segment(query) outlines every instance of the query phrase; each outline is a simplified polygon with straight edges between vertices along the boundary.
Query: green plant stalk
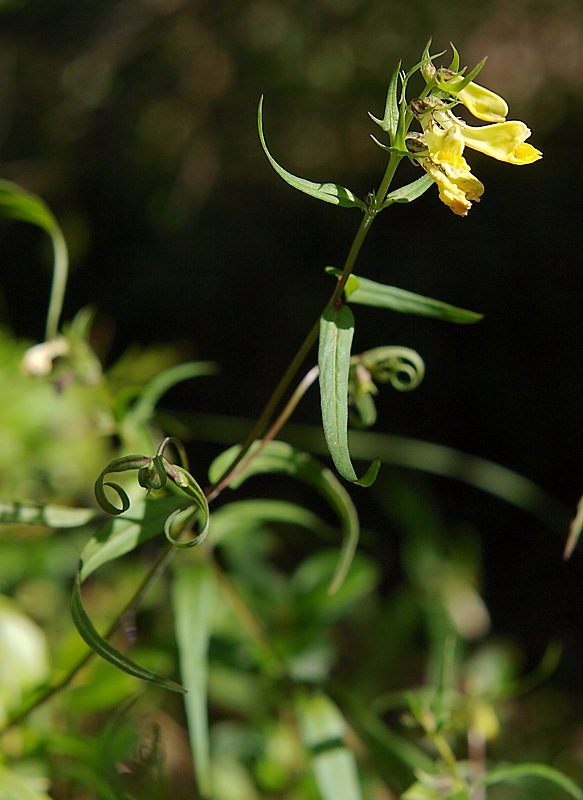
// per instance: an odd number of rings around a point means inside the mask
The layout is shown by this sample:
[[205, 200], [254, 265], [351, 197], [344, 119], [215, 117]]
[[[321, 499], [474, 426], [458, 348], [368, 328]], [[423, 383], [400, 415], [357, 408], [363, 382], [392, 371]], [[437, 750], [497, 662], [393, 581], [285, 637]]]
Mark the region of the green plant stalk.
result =
[[[206, 489], [205, 493], [209, 501], [217, 497], [233, 478], [236, 468], [247, 453], [254, 441], [261, 437], [281, 400], [317, 340], [319, 329], [320, 317], [318, 317], [269, 399], [258, 420], [245, 440], [239, 453], [217, 482]], [[347, 281], [352, 272], [367, 235], [388, 193], [394, 175], [403, 155], [392, 152], [379, 188], [363, 217], [353, 240], [342, 271], [328, 304], [339, 304]]]

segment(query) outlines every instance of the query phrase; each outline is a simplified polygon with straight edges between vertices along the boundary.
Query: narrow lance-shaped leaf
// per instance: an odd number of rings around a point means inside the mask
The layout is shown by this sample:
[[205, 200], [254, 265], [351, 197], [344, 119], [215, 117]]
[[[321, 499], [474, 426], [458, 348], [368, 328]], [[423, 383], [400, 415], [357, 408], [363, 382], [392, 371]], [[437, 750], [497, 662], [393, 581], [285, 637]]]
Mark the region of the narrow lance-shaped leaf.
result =
[[389, 193], [383, 203], [383, 207], [387, 207], [393, 203], [408, 203], [414, 201], [428, 190], [434, 183], [433, 179], [428, 174], [423, 176], [409, 184], [394, 190]]
[[398, 97], [399, 79], [401, 64], [399, 62], [392, 75], [389, 84], [387, 92], [384, 114], [382, 120], [375, 117], [369, 113], [369, 115], [374, 122], [380, 126], [382, 130], [389, 134], [391, 144], [394, 145], [399, 121], [399, 112]]
[[182, 566], [175, 571], [172, 587], [172, 597], [182, 685], [186, 691], [184, 701], [197, 784], [200, 794], [206, 798], [211, 796], [210, 756], [207, 705], [208, 649], [211, 621], [215, 606], [216, 592], [216, 580], [209, 564], [199, 561], [193, 564]]
[[347, 480], [362, 486], [370, 486], [376, 478], [381, 462], [377, 459], [372, 462], [364, 476], [359, 479], [352, 464], [348, 443], [348, 388], [351, 348], [354, 330], [354, 318], [349, 308], [344, 305], [336, 307], [330, 303], [321, 318], [318, 356], [321, 406], [324, 435], [329, 452], [339, 473]]
[[82, 552], [73, 589], [72, 602], [72, 614], [73, 620], [80, 634], [87, 644], [100, 656], [124, 672], [170, 690], [182, 692], [182, 688], [176, 683], [140, 666], [122, 653], [104, 638], [96, 629], [84, 608], [81, 593], [82, 583], [102, 565], [132, 551], [141, 544], [161, 534], [167, 517], [177, 506], [177, 498], [162, 498], [157, 500], [148, 500], [135, 505], [131, 510], [104, 525], [91, 539]]
[[[460, 324], [466, 324], [478, 322], [483, 318], [482, 314], [465, 309], [431, 298], [392, 286], [379, 283], [359, 276], [351, 275], [345, 291], [347, 302], [388, 309], [402, 313], [430, 317]], [[336, 276], [341, 274], [340, 270], [333, 268], [327, 268], [327, 272]]]
[[335, 183], [317, 183], [291, 174], [274, 159], [267, 147], [263, 130], [262, 112], [263, 98], [261, 98], [258, 109], [258, 128], [260, 140], [264, 151], [271, 165], [284, 181], [296, 189], [308, 195], [332, 204], [348, 207], [357, 207], [364, 211], [366, 207], [365, 203], [353, 194], [350, 190]]
[[[287, 443], [280, 441], [272, 441], [265, 443], [259, 441], [254, 444], [235, 479], [231, 480], [230, 487], [235, 488], [254, 474], [280, 472], [301, 480], [314, 488], [329, 504], [336, 512], [341, 520], [344, 536], [342, 547], [334, 577], [329, 588], [329, 593], [334, 593], [342, 583], [350, 566], [359, 539], [359, 524], [357, 512], [348, 493], [333, 473], [308, 454], [297, 450]], [[211, 483], [221, 476], [240, 450], [238, 445], [224, 452], [212, 463], [209, 473]]]

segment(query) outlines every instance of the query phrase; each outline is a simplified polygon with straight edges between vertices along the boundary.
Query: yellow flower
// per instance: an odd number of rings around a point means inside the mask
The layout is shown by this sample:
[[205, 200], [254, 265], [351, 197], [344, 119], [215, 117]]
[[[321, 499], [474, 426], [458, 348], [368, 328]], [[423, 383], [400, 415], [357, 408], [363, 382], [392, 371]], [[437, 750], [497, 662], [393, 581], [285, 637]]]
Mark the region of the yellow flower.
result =
[[472, 115], [478, 119], [489, 122], [501, 122], [505, 120], [508, 113], [508, 105], [503, 98], [490, 90], [471, 81], [462, 91], [456, 91], [456, 86], [460, 85], [464, 79], [459, 73], [452, 73], [447, 70], [440, 69], [435, 78], [436, 84], [440, 89], [453, 95], [469, 110]]
[[522, 121], [507, 121], [479, 127], [470, 126], [456, 120], [467, 146], [501, 161], [517, 165], [533, 163], [542, 157], [542, 152], [525, 142], [532, 132]]
[[440, 200], [446, 204], [454, 213], [460, 216], [466, 216], [473, 202], [478, 202], [484, 191], [484, 186], [472, 173], [464, 158], [461, 155], [455, 165], [445, 159], [438, 164], [430, 157], [418, 157], [418, 162], [422, 167], [436, 183], [438, 187]]

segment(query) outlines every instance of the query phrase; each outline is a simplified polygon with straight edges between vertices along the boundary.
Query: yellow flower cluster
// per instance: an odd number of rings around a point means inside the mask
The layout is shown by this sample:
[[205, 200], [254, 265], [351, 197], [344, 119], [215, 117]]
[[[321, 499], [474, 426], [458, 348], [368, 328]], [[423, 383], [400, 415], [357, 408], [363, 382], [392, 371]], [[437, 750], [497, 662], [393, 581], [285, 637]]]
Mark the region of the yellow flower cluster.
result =
[[[459, 75], [444, 77], [442, 72], [438, 72], [435, 80], [439, 96], [430, 95], [424, 99], [412, 101], [411, 109], [423, 128], [424, 149], [416, 157], [418, 162], [438, 185], [440, 199], [458, 215], [466, 216], [473, 202], [478, 202], [484, 190], [484, 186], [473, 174], [463, 155], [466, 146], [504, 162], [517, 165], [528, 164], [542, 158], [542, 153], [526, 141], [532, 131], [521, 121], [506, 121], [508, 108], [504, 99], [487, 89], [472, 82], [456, 93], [456, 86], [462, 83], [463, 77]], [[475, 127], [467, 124], [452, 113], [451, 105], [459, 100], [475, 118], [492, 124]], [[446, 92], [453, 100], [444, 97]]]

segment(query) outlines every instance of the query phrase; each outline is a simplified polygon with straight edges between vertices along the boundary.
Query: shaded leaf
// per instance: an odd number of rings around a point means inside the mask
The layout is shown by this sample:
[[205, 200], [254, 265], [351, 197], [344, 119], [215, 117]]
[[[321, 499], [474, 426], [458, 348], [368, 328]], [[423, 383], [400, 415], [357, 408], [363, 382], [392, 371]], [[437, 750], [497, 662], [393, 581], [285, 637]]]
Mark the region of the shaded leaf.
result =
[[74, 585], [71, 606], [73, 621], [80, 635], [91, 648], [104, 659], [119, 669], [131, 675], [163, 688], [178, 692], [184, 692], [183, 688], [178, 684], [138, 665], [123, 654], [106, 640], [96, 629], [84, 609], [81, 598], [81, 583], [78, 571]]
[[350, 190], [334, 183], [316, 183], [294, 175], [277, 163], [269, 151], [264, 137], [262, 115], [263, 98], [261, 98], [258, 109], [258, 128], [260, 140], [264, 151], [271, 165], [281, 178], [294, 188], [308, 195], [332, 204], [348, 207], [357, 207], [364, 211], [366, 207], [365, 203], [354, 195]]
[[218, 369], [217, 365], [211, 362], [189, 362], [174, 365], [160, 372], [144, 386], [132, 407], [123, 418], [122, 424], [122, 434], [127, 447], [139, 448], [145, 451], [151, 450], [154, 446], [148, 425], [154, 414], [156, 406], [162, 396], [178, 383], [192, 378], [215, 374]]
[[[229, 485], [234, 489], [254, 474], [280, 472], [304, 481], [319, 493], [337, 513], [342, 523], [344, 538], [337, 568], [329, 592], [335, 592], [341, 584], [350, 566], [359, 539], [359, 524], [358, 517], [350, 496], [332, 472], [306, 453], [300, 452], [287, 443], [279, 441], [271, 441], [265, 444], [256, 442], [240, 466], [239, 471]], [[212, 463], [209, 473], [211, 483], [221, 476], [233, 461], [240, 450], [238, 445], [224, 452]]]
[[157, 500], [147, 500], [135, 505], [130, 512], [106, 523], [91, 539], [82, 552], [74, 585], [72, 599], [72, 614], [73, 620], [82, 638], [96, 653], [122, 671], [167, 689], [180, 692], [184, 691], [178, 684], [140, 666], [123, 654], [112, 645], [98, 632], [84, 609], [81, 593], [82, 584], [97, 568], [134, 550], [137, 546], [162, 533], [166, 519], [171, 510], [176, 509], [177, 502], [175, 498], [164, 498]]

